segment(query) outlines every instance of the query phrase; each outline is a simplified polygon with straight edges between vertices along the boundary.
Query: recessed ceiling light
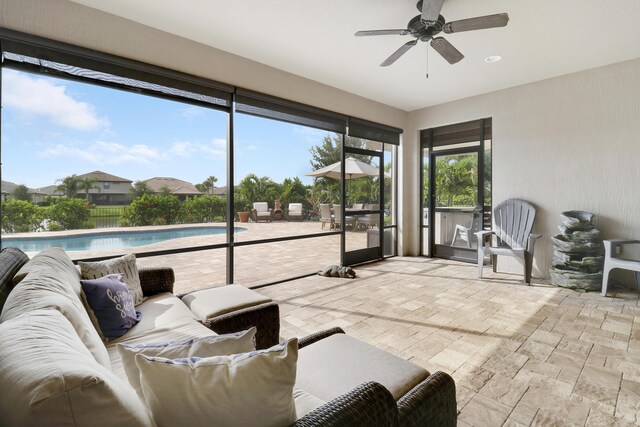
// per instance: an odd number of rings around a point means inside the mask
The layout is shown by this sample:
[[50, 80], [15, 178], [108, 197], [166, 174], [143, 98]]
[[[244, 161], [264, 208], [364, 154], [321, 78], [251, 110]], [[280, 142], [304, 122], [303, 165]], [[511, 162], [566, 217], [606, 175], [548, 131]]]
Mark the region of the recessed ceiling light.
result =
[[502, 56], [496, 55], [492, 56], [490, 56], [485, 58], [484, 61], [488, 63], [494, 63], [500, 61], [502, 58]]

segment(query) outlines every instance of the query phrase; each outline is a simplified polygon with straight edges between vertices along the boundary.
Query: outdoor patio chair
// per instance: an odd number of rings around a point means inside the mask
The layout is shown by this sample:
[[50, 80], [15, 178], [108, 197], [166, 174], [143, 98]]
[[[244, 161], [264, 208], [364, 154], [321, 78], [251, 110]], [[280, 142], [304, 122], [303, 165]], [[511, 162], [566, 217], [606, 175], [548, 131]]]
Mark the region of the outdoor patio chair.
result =
[[252, 214], [252, 218], [255, 222], [259, 222], [260, 220], [265, 221], [269, 221], [269, 222], [273, 220], [273, 209], [268, 208], [268, 202], [254, 202], [253, 205]]
[[457, 224], [451, 244], [451, 247], [455, 245], [457, 238], [461, 239], [467, 243], [468, 248], [472, 248], [472, 240], [475, 236], [476, 232], [480, 231], [481, 227], [482, 215], [482, 208], [476, 207], [473, 211], [471, 224], [470, 224], [469, 228], [459, 224]]
[[303, 207], [302, 203], [289, 203], [288, 208], [286, 212], [286, 217], [287, 221], [302, 221], [303, 219]]
[[351, 216], [346, 216], [343, 221], [342, 214], [342, 207], [338, 204], [333, 204], [335, 219], [335, 229], [342, 228], [344, 222], [344, 227], [351, 225], [352, 229], [355, 225], [356, 221], [355, 217]]
[[604, 240], [605, 254], [603, 273], [603, 278], [601, 295], [606, 297], [610, 271], [616, 268], [628, 270], [634, 272], [635, 285], [640, 293], [639, 283], [640, 269], [640, 260], [624, 259], [619, 257], [623, 251], [622, 247], [625, 245], [640, 244], [640, 240], [617, 240]]
[[[478, 277], [482, 279], [483, 265], [485, 255], [491, 255], [493, 271], [497, 270], [497, 255], [511, 256], [517, 258], [524, 266], [525, 283], [530, 284], [535, 242], [541, 235], [531, 233], [535, 218], [536, 210], [532, 204], [522, 199], [509, 199], [497, 205], [493, 211], [494, 231], [480, 231], [476, 233], [478, 245], [477, 255], [478, 269]], [[496, 235], [496, 245], [485, 246], [486, 242], [491, 244], [491, 239], [486, 238], [492, 234]]]
[[[368, 229], [371, 228], [375, 228], [379, 227], [379, 214], [369, 214], [358, 217], [358, 225]], [[365, 210], [379, 210], [379, 204], [365, 204], [364, 207]]]
[[325, 223], [329, 223], [330, 227], [330, 229], [333, 229], [335, 225], [334, 221], [334, 217], [331, 212], [331, 205], [329, 204], [320, 204], [320, 220], [322, 224], [322, 229], [324, 229]]

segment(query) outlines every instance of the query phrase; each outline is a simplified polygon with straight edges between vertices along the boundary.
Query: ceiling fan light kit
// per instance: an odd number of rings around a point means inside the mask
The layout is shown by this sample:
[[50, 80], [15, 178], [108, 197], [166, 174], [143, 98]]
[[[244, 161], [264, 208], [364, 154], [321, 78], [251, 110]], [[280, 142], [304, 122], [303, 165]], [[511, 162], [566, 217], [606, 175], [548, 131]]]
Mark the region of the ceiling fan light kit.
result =
[[[410, 35], [416, 39], [403, 45], [379, 65], [385, 67], [392, 64], [420, 41], [429, 42], [432, 48], [451, 64], [455, 64], [463, 59], [464, 55], [447, 40], [437, 34], [443, 33], [448, 34], [483, 29], [502, 27], [506, 26], [509, 20], [508, 13], [502, 13], [447, 22], [440, 12], [445, 0], [419, 0], [416, 6], [421, 13], [410, 20], [406, 29], [368, 30], [355, 32], [355, 36], [394, 35]], [[485, 62], [496, 62], [502, 58], [495, 56], [500, 59], [489, 61], [485, 58]]]

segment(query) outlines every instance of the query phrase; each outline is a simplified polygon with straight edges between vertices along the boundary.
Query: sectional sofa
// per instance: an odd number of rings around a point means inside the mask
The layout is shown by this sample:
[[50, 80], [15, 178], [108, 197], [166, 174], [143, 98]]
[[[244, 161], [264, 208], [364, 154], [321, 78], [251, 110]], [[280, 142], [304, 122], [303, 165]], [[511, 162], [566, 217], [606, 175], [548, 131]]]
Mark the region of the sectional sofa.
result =
[[[199, 320], [173, 292], [173, 271], [169, 268], [139, 269], [139, 277], [145, 300], [135, 308], [142, 313], [141, 320], [121, 337], [107, 342], [101, 338], [81, 287], [79, 270], [62, 249], [50, 248], [30, 259], [18, 249], [8, 248], [0, 252], [0, 343], [0, 424], [10, 426], [38, 425], [151, 426], [163, 424], [127, 380], [118, 344], [140, 345], [148, 343], [163, 343], [218, 335]], [[455, 384], [449, 375], [439, 372], [432, 374], [420, 367], [344, 334], [339, 328], [299, 339], [297, 349], [297, 373], [294, 390], [296, 420], [292, 426], [368, 426], [377, 425], [454, 426], [456, 422]], [[229, 329], [254, 326], [260, 330], [261, 309], [252, 308], [235, 317], [234, 313], [227, 313], [224, 321], [210, 324]], [[262, 347], [278, 344], [277, 334], [262, 333]], [[167, 409], [181, 412], [181, 405]], [[271, 425], [267, 418], [260, 425]]]

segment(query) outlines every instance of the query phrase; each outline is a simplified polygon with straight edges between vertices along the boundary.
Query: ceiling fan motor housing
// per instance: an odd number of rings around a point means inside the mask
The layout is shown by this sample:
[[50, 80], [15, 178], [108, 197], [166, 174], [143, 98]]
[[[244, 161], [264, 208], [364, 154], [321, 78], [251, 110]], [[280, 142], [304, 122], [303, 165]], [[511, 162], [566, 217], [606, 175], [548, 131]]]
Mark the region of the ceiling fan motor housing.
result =
[[426, 23], [421, 20], [421, 15], [417, 15], [408, 22], [407, 28], [412, 36], [424, 42], [429, 40], [441, 32], [445, 24], [445, 18], [441, 15], [439, 15], [438, 20], [431, 23], [427, 26]]

